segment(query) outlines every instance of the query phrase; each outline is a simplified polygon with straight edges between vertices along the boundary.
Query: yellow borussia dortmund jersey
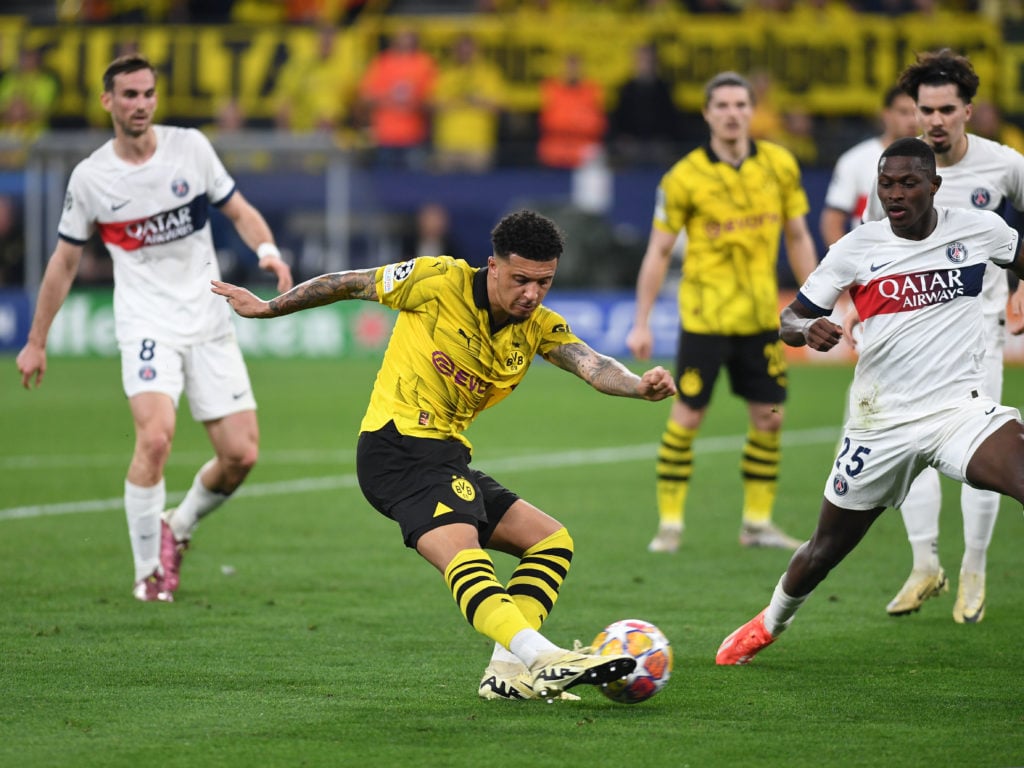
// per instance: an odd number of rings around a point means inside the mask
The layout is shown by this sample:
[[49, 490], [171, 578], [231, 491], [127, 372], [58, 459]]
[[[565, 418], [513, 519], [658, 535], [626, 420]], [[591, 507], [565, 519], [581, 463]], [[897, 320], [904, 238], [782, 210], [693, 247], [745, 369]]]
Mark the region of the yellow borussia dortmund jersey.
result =
[[560, 315], [540, 305], [527, 320], [496, 328], [492, 325], [487, 294], [487, 269], [475, 269], [462, 260], [443, 256], [423, 257], [378, 268], [374, 277], [380, 303], [400, 310], [359, 431], [376, 431], [392, 420], [401, 434], [438, 439], [458, 439], [470, 446], [462, 433], [479, 413], [507, 396], [522, 379], [536, 354], [544, 354], [557, 346], [580, 342]]
[[778, 328], [778, 291], [776, 270], [781, 234], [786, 221], [806, 214], [809, 208], [796, 160], [788, 150], [769, 142], [755, 141], [751, 152], [738, 169], [718, 159], [707, 145], [688, 153], [665, 174], [658, 188], [653, 227], [674, 234], [686, 228], [687, 242], [678, 297], [683, 326], [688, 332], [733, 335], [749, 335]]

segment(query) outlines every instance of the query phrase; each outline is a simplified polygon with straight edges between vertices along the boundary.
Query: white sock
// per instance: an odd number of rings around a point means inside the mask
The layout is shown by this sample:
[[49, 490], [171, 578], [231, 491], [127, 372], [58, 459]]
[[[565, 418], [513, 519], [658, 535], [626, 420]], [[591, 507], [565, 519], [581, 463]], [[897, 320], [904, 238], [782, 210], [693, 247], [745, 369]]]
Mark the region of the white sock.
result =
[[764, 617], [765, 627], [773, 637], [776, 637], [788, 627], [800, 606], [806, 601], [810, 594], [799, 597], [790, 596], [784, 590], [782, 584], [782, 578], [780, 578]]
[[913, 569], [933, 573], [938, 571], [941, 566], [938, 554], [938, 541], [934, 538], [929, 537], [922, 540], [910, 540], [913, 559]]
[[160, 516], [166, 501], [165, 481], [161, 479], [156, 485], [149, 487], [140, 487], [125, 480], [124, 493], [124, 502], [130, 541], [134, 563], [136, 581], [150, 576], [160, 566]]
[[525, 664], [530, 669], [540, 655], [555, 650], [559, 650], [558, 646], [553, 644], [537, 631], [532, 629], [525, 629], [520, 631], [512, 638], [509, 649], [513, 655]]
[[210, 459], [196, 474], [191, 487], [182, 501], [170, 514], [167, 521], [175, 537], [179, 541], [190, 539], [200, 520], [222, 504], [228, 499], [229, 495], [220, 493], [207, 489], [200, 479], [208, 467], [212, 466], [216, 459]]
[[917, 570], [934, 571], [939, 569], [938, 548], [939, 526], [939, 516], [941, 505], [941, 490], [938, 472], [933, 468], [927, 467], [917, 477], [912, 484], [905, 499], [900, 508], [907, 534], [913, 553], [913, 568]]
[[987, 553], [986, 549], [967, 546], [965, 549], [961, 564], [961, 571], [966, 572], [980, 574], [984, 575], [987, 567]]
[[522, 663], [520, 658], [504, 647], [499, 643], [496, 642], [493, 650], [491, 659], [492, 661], [512, 663]]
[[991, 541], [999, 509], [1000, 495], [994, 492], [976, 489], [965, 484], [962, 489], [961, 496], [965, 550], [961, 566], [961, 570], [983, 574], [986, 569], [986, 557], [987, 549]]

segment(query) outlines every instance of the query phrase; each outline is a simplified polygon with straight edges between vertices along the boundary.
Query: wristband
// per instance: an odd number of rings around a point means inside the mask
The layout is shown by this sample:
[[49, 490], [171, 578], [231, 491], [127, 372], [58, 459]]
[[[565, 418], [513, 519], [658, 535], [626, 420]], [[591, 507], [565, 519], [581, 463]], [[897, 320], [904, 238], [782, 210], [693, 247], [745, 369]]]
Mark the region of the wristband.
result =
[[260, 261], [270, 257], [281, 259], [281, 255], [279, 250], [275, 244], [271, 242], [263, 242], [257, 247], [256, 252]]

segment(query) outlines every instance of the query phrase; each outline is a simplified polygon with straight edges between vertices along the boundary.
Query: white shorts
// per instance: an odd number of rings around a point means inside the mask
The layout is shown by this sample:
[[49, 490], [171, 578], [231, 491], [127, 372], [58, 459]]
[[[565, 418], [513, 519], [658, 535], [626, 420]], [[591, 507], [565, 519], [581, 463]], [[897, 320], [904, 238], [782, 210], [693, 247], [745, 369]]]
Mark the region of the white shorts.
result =
[[847, 429], [840, 443], [840, 450], [824, 492], [825, 498], [840, 508], [855, 510], [867, 510], [879, 507], [900, 507], [911, 484], [923, 468], [931, 465], [955, 481], [966, 482], [966, 467], [980, 444], [1006, 422], [1021, 418], [1017, 409], [999, 404], [990, 398], [982, 396], [965, 401], [962, 405], [937, 412], [917, 421], [883, 429]]
[[214, 340], [186, 346], [178, 346], [149, 339], [141, 339], [121, 344], [122, 380], [125, 393], [129, 398], [144, 392], [158, 392], [166, 394], [172, 399], [176, 409], [183, 390], [188, 397], [191, 414], [196, 421], [204, 422], [214, 420], [237, 412], [257, 409], [246, 366], [235, 336], [230, 334]]

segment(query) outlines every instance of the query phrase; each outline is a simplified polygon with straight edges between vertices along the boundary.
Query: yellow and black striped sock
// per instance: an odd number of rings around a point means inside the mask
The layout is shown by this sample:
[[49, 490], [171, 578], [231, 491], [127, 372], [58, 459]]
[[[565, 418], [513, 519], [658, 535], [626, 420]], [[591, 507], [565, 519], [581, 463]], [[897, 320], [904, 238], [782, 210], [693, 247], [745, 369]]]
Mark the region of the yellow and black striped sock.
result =
[[741, 461], [741, 470], [744, 492], [743, 521], [751, 523], [764, 523], [770, 521], [776, 496], [778, 474], [781, 455], [781, 433], [762, 431], [749, 427]]
[[492, 560], [482, 548], [461, 550], [452, 560], [444, 572], [445, 580], [464, 616], [477, 631], [505, 647], [509, 648], [512, 638], [519, 632], [532, 627], [508, 593], [497, 579]]
[[508, 582], [507, 591], [533, 629], [539, 630], [557, 600], [560, 587], [567, 575], [573, 555], [573, 541], [567, 530], [563, 527], [526, 550]]
[[698, 430], [681, 426], [669, 419], [664, 432], [658, 452], [656, 465], [657, 481], [656, 485], [658, 514], [661, 523], [681, 525], [683, 521], [686, 500], [693, 463], [693, 442]]

